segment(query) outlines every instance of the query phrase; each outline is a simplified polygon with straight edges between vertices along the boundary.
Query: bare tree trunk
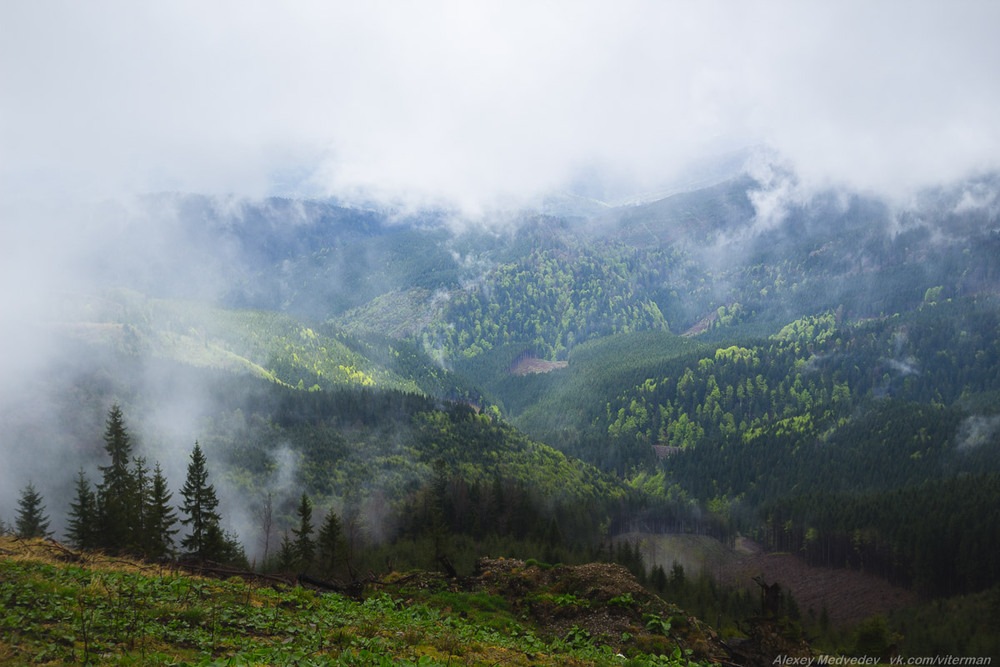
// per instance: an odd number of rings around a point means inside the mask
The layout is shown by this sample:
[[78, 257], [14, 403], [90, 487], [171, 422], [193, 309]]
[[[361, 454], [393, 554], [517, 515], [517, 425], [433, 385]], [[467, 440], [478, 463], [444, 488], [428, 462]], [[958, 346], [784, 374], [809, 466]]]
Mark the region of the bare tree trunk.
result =
[[257, 507], [256, 516], [260, 524], [260, 539], [263, 544], [263, 549], [262, 564], [267, 562], [273, 525], [273, 509], [272, 505], [273, 495], [269, 490], [266, 495], [260, 507]]

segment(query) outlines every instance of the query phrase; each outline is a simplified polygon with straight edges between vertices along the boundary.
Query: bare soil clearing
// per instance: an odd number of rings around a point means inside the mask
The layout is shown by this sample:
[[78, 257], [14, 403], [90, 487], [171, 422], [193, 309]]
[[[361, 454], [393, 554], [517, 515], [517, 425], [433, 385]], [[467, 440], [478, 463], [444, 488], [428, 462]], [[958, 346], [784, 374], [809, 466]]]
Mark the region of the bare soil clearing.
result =
[[648, 566], [661, 565], [668, 573], [675, 562], [680, 563], [689, 576], [695, 576], [705, 569], [720, 583], [758, 592], [760, 587], [752, 579], [758, 575], [768, 583], [777, 583], [792, 595], [802, 614], [819, 616], [825, 606], [832, 624], [842, 627], [852, 625], [875, 614], [886, 614], [895, 609], [918, 603], [917, 595], [910, 590], [893, 585], [883, 579], [860, 571], [837, 568], [811, 566], [790, 553], [767, 553], [763, 546], [751, 540], [739, 538], [733, 549], [711, 537], [703, 535], [662, 535], [643, 533], [631, 533], [623, 537], [638, 542]]
[[517, 362], [510, 370], [513, 375], [521, 375], [546, 373], [569, 366], [567, 361], [549, 361], [533, 357], [526, 357]]

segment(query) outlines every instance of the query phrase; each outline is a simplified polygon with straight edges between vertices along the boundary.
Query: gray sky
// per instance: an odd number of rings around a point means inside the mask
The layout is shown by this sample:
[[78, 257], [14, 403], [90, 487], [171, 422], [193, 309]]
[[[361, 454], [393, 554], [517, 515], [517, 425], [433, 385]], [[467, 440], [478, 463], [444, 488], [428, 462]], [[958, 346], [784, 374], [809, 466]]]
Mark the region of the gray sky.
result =
[[992, 1], [667, 2], [252, 2], [53, 2], [44, 0], [0, 4], [0, 192], [4, 197], [97, 198], [132, 192], [171, 190], [249, 195], [308, 194], [459, 204], [470, 210], [520, 202], [594, 172], [648, 189], [680, 177], [690, 160], [748, 146], [770, 146], [809, 183], [847, 185], [900, 196], [921, 185], [956, 179], [1000, 163], [1000, 3]]

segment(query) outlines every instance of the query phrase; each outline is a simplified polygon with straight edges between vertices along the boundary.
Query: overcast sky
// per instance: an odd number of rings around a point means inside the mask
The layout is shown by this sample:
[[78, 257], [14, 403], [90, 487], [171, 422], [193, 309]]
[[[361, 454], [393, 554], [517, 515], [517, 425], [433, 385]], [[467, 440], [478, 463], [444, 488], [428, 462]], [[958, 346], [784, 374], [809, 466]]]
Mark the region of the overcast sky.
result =
[[102, 197], [122, 193], [170, 190], [248, 195], [299, 194], [389, 198], [477, 207], [516, 203], [595, 173], [649, 189], [682, 177], [690, 160], [750, 146], [768, 146], [809, 182], [842, 184], [894, 194], [998, 166], [1000, 159], [1000, 2], [943, 1], [615, 2], [253, 2], [54, 2], [33, 0], [0, 3], [0, 191], [6, 197]]

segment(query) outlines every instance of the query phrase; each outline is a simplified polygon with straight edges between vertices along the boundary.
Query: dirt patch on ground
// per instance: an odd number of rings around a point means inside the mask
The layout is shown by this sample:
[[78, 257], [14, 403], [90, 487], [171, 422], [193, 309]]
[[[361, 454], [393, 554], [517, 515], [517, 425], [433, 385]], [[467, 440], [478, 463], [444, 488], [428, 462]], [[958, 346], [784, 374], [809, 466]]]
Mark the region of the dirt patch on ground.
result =
[[756, 587], [751, 578], [759, 575], [768, 583], [776, 582], [791, 593], [803, 616], [818, 617], [825, 606], [832, 624], [843, 627], [852, 625], [875, 614], [886, 614], [895, 609], [917, 603], [917, 595], [910, 590], [892, 585], [886, 580], [860, 571], [838, 568], [810, 566], [794, 555], [787, 553], [767, 553], [757, 544], [751, 542], [752, 548], [736, 549], [737, 558], [721, 569], [721, 581], [739, 586]]
[[511, 369], [511, 374], [520, 376], [530, 374], [548, 373], [554, 370], [564, 368], [568, 366], [568, 361], [548, 361], [533, 357], [527, 357], [518, 361]]
[[663, 535], [634, 533], [623, 537], [638, 544], [649, 567], [660, 564], [668, 573], [675, 562], [680, 564], [688, 575], [695, 576], [705, 570], [720, 583], [751, 591], [756, 595], [761, 590], [753, 578], [760, 576], [767, 584], [778, 583], [783, 590], [790, 591], [802, 615], [818, 618], [825, 607], [832, 624], [841, 627], [850, 626], [875, 614], [886, 614], [895, 609], [917, 603], [917, 596], [913, 592], [870, 574], [849, 569], [811, 566], [790, 553], [768, 553], [759, 543], [740, 538], [732, 548], [711, 537], [702, 535]]
[[707, 535], [687, 534], [657, 534], [634, 532], [619, 536], [634, 545], [638, 546], [648, 567], [651, 568], [660, 564], [668, 574], [675, 563], [683, 567], [685, 574], [690, 577], [697, 577], [702, 571], [706, 571], [717, 579], [719, 571], [730, 564], [737, 556], [732, 550], [718, 540]]
[[681, 336], [686, 337], [691, 337], [699, 334], [709, 329], [716, 319], [717, 317], [717, 312], [712, 312], [698, 321], [691, 327], [682, 333]]

